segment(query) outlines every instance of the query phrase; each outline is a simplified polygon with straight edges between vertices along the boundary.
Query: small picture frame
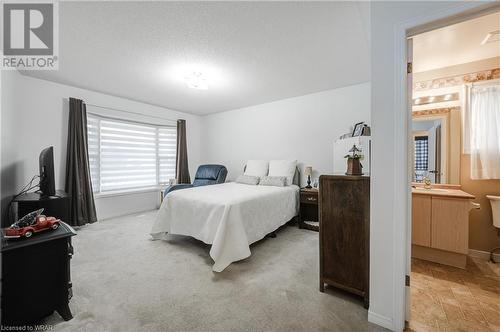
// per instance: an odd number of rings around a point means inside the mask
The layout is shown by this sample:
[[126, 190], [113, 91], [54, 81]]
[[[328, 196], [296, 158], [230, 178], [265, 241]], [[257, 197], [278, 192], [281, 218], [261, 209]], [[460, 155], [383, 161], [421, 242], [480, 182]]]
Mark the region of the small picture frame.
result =
[[362, 136], [371, 136], [371, 128], [367, 125], [365, 123], [362, 129]]
[[360, 122], [355, 124], [352, 135], [354, 137], [361, 136], [363, 131], [364, 123], [365, 122]]

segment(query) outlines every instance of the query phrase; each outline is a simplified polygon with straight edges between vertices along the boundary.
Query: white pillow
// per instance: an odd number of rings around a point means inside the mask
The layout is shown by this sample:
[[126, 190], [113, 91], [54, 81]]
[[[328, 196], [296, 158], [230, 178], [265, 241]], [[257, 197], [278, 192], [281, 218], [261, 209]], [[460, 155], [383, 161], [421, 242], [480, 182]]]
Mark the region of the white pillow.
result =
[[268, 176], [284, 176], [287, 178], [286, 185], [292, 185], [297, 163], [297, 160], [271, 160], [269, 163], [269, 169]]
[[244, 175], [239, 175], [235, 182], [245, 184], [251, 185], [255, 185], [259, 184], [259, 182], [260, 178], [256, 176]]
[[282, 187], [286, 186], [286, 184], [287, 178], [283, 176], [276, 177], [270, 176], [265, 176], [261, 178], [260, 179], [259, 185], [266, 186], [275, 186]]
[[262, 177], [263, 176], [268, 176], [269, 162], [264, 160], [248, 160], [246, 164], [246, 166], [244, 174], [246, 175]]

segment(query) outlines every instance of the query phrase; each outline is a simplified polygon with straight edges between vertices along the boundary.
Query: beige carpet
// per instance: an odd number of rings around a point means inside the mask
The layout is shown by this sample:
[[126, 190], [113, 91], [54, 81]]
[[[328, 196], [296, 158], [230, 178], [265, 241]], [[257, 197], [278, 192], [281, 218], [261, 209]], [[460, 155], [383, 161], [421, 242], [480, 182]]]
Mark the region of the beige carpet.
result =
[[80, 228], [77, 236], [73, 238], [75, 253], [72, 262], [73, 297], [70, 303], [74, 318], [66, 323], [55, 313], [43, 323], [54, 325], [54, 331], [370, 331], [380, 329], [367, 322], [367, 311], [363, 309], [361, 300], [330, 288], [325, 294], [318, 291], [318, 233], [287, 226], [279, 231], [276, 238], [269, 238], [251, 246], [252, 256], [243, 261], [234, 263], [221, 273], [211, 272], [212, 261], [209, 255], [209, 246], [188, 237], [173, 236], [167, 241], [150, 241], [148, 234], [156, 211], [107, 220]]

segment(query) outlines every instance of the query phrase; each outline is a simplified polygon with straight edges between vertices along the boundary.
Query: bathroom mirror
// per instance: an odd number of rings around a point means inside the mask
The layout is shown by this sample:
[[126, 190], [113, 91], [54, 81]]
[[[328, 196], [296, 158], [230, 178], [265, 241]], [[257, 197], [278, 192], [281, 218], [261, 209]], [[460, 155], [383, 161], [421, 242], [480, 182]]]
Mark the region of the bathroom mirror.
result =
[[412, 122], [412, 134], [414, 145], [414, 180], [421, 183], [425, 177], [429, 177], [432, 183], [441, 183], [446, 177], [446, 158], [443, 157], [446, 155], [446, 145], [442, 137], [442, 132], [444, 128], [443, 119], [419, 119]]
[[460, 133], [461, 129], [459, 108], [443, 108], [435, 110], [425, 110], [414, 111], [412, 118], [413, 158], [413, 181], [422, 183], [427, 176], [432, 183], [451, 184], [459, 184], [460, 180]]

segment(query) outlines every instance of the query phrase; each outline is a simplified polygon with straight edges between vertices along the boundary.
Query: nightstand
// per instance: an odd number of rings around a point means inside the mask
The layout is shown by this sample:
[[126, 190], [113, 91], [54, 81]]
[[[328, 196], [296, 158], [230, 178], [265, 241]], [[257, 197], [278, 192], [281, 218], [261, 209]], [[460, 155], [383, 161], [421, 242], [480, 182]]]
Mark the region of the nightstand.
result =
[[[311, 189], [301, 188], [300, 193], [300, 201], [299, 224], [299, 228], [311, 230], [315, 231], [319, 231], [319, 220], [318, 213], [319, 207], [318, 205], [319, 201], [318, 197], [319, 193], [318, 189], [314, 188]], [[318, 223], [317, 225], [312, 225], [305, 222], [306, 221], [310, 221]]]
[[70, 261], [73, 254], [71, 239], [76, 234], [72, 228], [62, 221], [57, 229], [34, 234], [30, 238], [14, 239], [8, 239], [2, 238], [2, 263], [1, 326], [24, 326], [37, 323], [47, 316], [52, 314], [55, 309], [64, 320], [71, 320], [72, 316], [69, 306], [69, 301], [72, 295], [72, 285], [70, 275]]

